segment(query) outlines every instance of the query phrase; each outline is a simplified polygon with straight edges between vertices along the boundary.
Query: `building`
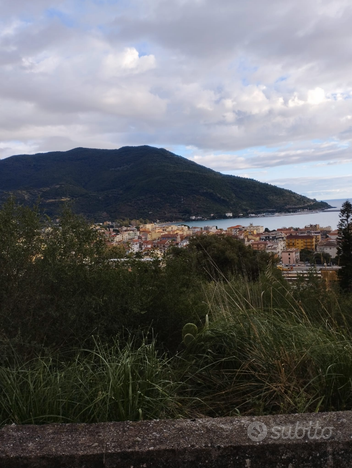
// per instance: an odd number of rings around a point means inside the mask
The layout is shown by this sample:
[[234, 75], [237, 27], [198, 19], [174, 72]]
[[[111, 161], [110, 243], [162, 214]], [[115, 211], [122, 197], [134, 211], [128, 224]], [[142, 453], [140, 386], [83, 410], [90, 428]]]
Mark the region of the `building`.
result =
[[288, 265], [293, 265], [298, 263], [299, 261], [299, 249], [295, 248], [291, 248], [293, 249], [289, 249], [282, 251], [281, 255], [282, 261], [283, 264]]
[[335, 231], [331, 231], [328, 235], [329, 238], [335, 240], [337, 240], [338, 236], [338, 230], [333, 230]]
[[336, 283], [338, 280], [338, 269], [334, 268], [323, 268], [320, 270], [321, 274], [321, 275], [325, 282], [327, 289], [330, 289], [332, 284]]
[[315, 251], [315, 236], [311, 235], [302, 235], [290, 234], [286, 236], [286, 248], [287, 250], [292, 249], [297, 249], [299, 250], [306, 249], [310, 250]]
[[259, 234], [264, 232], [264, 227], [262, 226], [257, 225], [253, 225], [251, 222], [250, 225], [242, 228], [249, 234]]
[[261, 251], [265, 251], [267, 247], [268, 243], [269, 242], [263, 241], [252, 241], [249, 245], [251, 246], [253, 250]]
[[260, 240], [269, 242], [269, 243], [271, 247], [266, 249], [267, 251], [274, 252], [280, 258], [281, 258], [282, 250], [283, 252], [286, 248], [286, 236], [282, 232], [276, 231], [272, 231], [274, 232], [265, 232], [261, 235]]
[[325, 253], [330, 254], [331, 258], [335, 258], [337, 255], [337, 241], [332, 239], [325, 239], [327, 240], [322, 240], [317, 246], [317, 252]]
[[243, 230], [243, 227], [240, 225], [235, 225], [237, 226], [232, 226], [227, 228], [227, 233], [228, 235], [232, 235], [236, 236], [240, 233], [239, 232]]

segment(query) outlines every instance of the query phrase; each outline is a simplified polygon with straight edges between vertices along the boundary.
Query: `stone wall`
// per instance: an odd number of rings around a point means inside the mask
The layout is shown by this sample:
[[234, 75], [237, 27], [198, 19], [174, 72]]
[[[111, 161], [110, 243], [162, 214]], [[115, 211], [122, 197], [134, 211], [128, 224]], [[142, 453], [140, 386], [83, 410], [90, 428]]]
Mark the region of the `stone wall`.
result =
[[256, 468], [320, 468], [324, 467], [352, 468], [352, 412], [327, 413], [254, 417], [240, 417], [188, 420], [173, 420], [88, 424], [67, 424], [7, 426], [0, 429], [0, 468], [80, 467], [84, 468], [117, 467], [121, 468], [202, 467], [226, 468], [231, 467]]

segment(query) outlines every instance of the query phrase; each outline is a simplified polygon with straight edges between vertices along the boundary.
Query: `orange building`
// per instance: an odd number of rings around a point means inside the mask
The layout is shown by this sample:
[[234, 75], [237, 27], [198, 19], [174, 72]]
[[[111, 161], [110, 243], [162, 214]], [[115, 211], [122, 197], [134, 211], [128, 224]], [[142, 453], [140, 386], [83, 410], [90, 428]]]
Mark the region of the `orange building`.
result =
[[292, 248], [300, 250], [305, 249], [315, 251], [315, 236], [311, 235], [295, 235], [289, 234], [286, 238], [286, 248], [288, 249], [292, 249]]
[[268, 242], [264, 241], [254, 241], [249, 244], [252, 248], [254, 250], [261, 251], [265, 251], [268, 244]]

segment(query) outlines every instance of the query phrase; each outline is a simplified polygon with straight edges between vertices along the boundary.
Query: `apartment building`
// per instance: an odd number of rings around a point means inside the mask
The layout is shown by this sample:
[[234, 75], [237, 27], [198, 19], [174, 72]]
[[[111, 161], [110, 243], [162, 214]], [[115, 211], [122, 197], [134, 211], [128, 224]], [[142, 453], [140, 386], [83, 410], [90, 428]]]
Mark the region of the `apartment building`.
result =
[[315, 251], [315, 236], [311, 235], [298, 235], [290, 234], [286, 236], [286, 248], [287, 250], [292, 249], [297, 249], [299, 250], [306, 249], [310, 250]]

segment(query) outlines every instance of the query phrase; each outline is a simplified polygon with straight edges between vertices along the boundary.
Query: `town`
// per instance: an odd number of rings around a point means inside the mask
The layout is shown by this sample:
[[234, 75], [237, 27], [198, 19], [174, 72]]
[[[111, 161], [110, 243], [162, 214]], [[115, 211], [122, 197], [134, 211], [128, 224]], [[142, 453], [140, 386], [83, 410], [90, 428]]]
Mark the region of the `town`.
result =
[[152, 223], [144, 224], [132, 223], [128, 226], [121, 226], [117, 223], [106, 222], [96, 226], [104, 235], [108, 247], [120, 247], [120, 252], [124, 255], [135, 256], [147, 260], [154, 258], [161, 258], [169, 248], [174, 246], [182, 248], [188, 246], [190, 237], [202, 235], [224, 235], [234, 237], [253, 249], [259, 251], [265, 251], [272, 254], [277, 261], [277, 266], [288, 281], [295, 281], [299, 275], [307, 276], [312, 273], [310, 265], [314, 264], [314, 274], [329, 281], [335, 281], [337, 277], [336, 273], [340, 266], [335, 265], [337, 256], [337, 244], [338, 230], [332, 230], [331, 226], [322, 227], [318, 224], [309, 224], [305, 228], [283, 227], [271, 232], [262, 226], [251, 223], [247, 226], [237, 225], [223, 229], [219, 229], [215, 226], [195, 226]]

